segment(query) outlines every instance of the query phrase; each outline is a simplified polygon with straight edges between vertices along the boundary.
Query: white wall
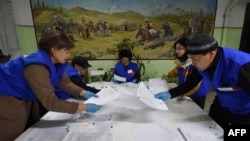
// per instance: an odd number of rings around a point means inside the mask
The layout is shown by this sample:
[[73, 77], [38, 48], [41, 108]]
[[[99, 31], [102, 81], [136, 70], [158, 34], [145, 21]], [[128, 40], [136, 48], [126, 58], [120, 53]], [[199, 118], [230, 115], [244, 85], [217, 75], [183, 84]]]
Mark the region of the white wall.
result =
[[237, 27], [242, 28], [244, 20], [246, 4], [249, 2], [250, 2], [250, 0], [222, 0], [218, 0], [217, 5], [217, 10], [216, 14], [215, 27], [223, 27], [223, 23], [224, 19], [223, 17], [225, 13], [227, 7], [234, 3], [236, 1], [237, 1], [237, 4], [234, 6], [233, 6], [231, 10], [228, 11], [230, 11], [229, 15], [225, 15], [228, 16], [229, 19], [228, 20], [227, 27]]
[[33, 26], [33, 19], [30, 4], [30, 0], [12, 0], [12, 4], [14, 11], [14, 15], [16, 24], [18, 25]]

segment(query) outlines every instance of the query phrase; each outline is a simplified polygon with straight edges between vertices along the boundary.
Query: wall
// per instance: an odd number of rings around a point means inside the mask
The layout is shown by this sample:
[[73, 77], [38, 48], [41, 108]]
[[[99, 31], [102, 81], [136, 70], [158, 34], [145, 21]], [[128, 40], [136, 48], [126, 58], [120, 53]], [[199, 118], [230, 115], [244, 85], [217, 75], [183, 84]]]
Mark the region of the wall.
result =
[[[225, 11], [228, 5], [234, 2], [236, 0], [218, 0], [215, 24], [214, 36], [217, 40], [220, 45], [234, 48], [238, 49], [239, 47], [242, 29], [244, 17], [246, 3], [250, 1], [250, 0], [239, 0], [233, 8], [229, 10], [229, 13], [225, 16]], [[12, 0], [15, 17], [15, 19], [17, 26], [17, 31], [21, 48], [21, 54], [28, 54], [32, 52], [37, 50], [36, 43], [35, 30], [34, 32], [32, 17], [31, 10], [29, 2], [31, 0]], [[170, 71], [174, 66], [174, 60], [150, 60], [150, 62], [144, 61], [146, 66], [146, 76], [156, 77], [160, 77], [164, 73]], [[113, 67], [116, 62], [115, 60], [102, 60], [100, 61], [90, 61], [93, 67], [89, 69], [93, 70], [99, 68], [104, 68], [106, 71]], [[228, 22], [225, 23], [225, 20], [224, 16]], [[223, 27], [224, 24], [227, 27]]]

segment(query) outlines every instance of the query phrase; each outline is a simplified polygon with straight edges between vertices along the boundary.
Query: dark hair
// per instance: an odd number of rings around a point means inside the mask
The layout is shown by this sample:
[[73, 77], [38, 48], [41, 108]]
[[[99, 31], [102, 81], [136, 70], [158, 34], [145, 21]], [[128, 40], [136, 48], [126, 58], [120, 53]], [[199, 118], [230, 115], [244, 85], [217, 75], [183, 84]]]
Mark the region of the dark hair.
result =
[[[189, 39], [186, 37], [182, 37], [178, 39], [174, 44], [173, 48], [176, 50], [176, 46], [177, 44], [181, 44], [184, 48], [187, 48], [188, 43]], [[177, 59], [182, 62], [185, 62], [188, 58], [186, 51], [185, 52], [182, 56], [178, 57], [177, 54], [175, 54]]]
[[176, 45], [177, 43], [181, 44], [184, 48], [187, 48], [187, 46], [189, 39], [186, 37], [182, 37], [180, 38], [174, 43], [173, 48], [176, 49]]
[[132, 54], [131, 51], [127, 49], [124, 49], [120, 51], [119, 54], [119, 58], [120, 60], [125, 57], [129, 59], [131, 62], [132, 58]]
[[67, 36], [67, 35], [62, 32], [63, 31], [54, 30], [50, 32], [45, 32], [40, 38], [38, 44], [39, 49], [44, 50], [49, 53], [51, 48], [63, 49], [67, 48], [65, 49], [70, 49], [74, 47], [74, 45]]

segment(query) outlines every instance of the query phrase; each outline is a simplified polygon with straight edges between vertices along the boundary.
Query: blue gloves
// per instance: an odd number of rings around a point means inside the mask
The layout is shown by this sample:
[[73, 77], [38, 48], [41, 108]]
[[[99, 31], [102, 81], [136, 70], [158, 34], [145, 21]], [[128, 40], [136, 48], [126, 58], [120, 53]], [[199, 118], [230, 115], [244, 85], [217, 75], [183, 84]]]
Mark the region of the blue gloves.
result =
[[89, 112], [94, 113], [99, 110], [102, 106], [103, 105], [98, 105], [89, 103], [88, 105], [87, 103], [86, 111]]
[[171, 97], [170, 93], [167, 91], [165, 92], [161, 92], [155, 95], [155, 98], [160, 99], [164, 101], [169, 100]]
[[135, 83], [136, 83], [137, 79], [135, 79], [130, 82]]
[[118, 84], [118, 82], [113, 76], [111, 79], [111, 82], [115, 83], [113, 84]]
[[85, 95], [84, 96], [85, 99], [89, 99], [91, 97], [97, 97], [99, 96], [94, 93], [89, 91], [86, 91]]

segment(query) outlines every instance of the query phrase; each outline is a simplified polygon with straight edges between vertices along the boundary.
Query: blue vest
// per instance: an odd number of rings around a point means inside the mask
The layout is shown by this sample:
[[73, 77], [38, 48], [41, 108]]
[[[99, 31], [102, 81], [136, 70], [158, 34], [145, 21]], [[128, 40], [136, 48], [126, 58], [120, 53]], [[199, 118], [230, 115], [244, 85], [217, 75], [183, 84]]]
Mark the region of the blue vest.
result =
[[116, 74], [122, 77], [126, 78], [126, 82], [131, 82], [137, 78], [135, 76], [131, 76], [131, 72], [135, 73], [138, 69], [138, 65], [137, 64], [133, 62], [129, 62], [128, 66], [125, 68], [123, 64], [120, 62], [118, 62], [115, 66], [115, 70]]
[[40, 64], [45, 65], [49, 69], [50, 75], [50, 82], [52, 86], [55, 86], [62, 77], [65, 68], [65, 64], [53, 64], [50, 58], [46, 52], [42, 50], [38, 50], [38, 51], [27, 56], [21, 56], [17, 58], [6, 63], [0, 65], [0, 94], [3, 95], [13, 96], [24, 100], [33, 100], [37, 99], [31, 88], [25, 79], [24, 80], [23, 74], [25, 67], [31, 64]]
[[[64, 100], [69, 98], [73, 96], [72, 95], [58, 87], [57, 85], [55, 88], [55, 92], [57, 96], [59, 99], [63, 99]], [[78, 76], [81, 80], [82, 78], [82, 77], [78, 71], [74, 69], [74, 68], [70, 63], [66, 68], [65, 70], [68, 77], [69, 78], [71, 78], [73, 76]]]
[[[195, 93], [190, 96], [191, 97], [193, 98], [198, 97], [206, 96], [208, 93], [211, 87], [210, 88], [211, 84], [210, 81], [205, 78], [203, 78], [199, 88]], [[185, 68], [185, 69], [181, 67], [179, 68], [178, 69], [178, 81], [180, 84], [186, 81], [187, 78], [194, 68], [194, 66], [190, 65]]]
[[[249, 54], [242, 52], [233, 50], [235, 49], [225, 48], [218, 48], [221, 49], [221, 55], [220, 57], [216, 68], [212, 79], [212, 84], [217, 94], [218, 99], [222, 107], [229, 108], [227, 109], [233, 113], [241, 115], [249, 114], [250, 112], [250, 95], [245, 91], [243, 89], [238, 83], [238, 74], [241, 67], [245, 64], [250, 62], [250, 54]], [[202, 75], [208, 78], [210, 77], [207, 71], [202, 71]], [[219, 89], [221, 88], [231, 88], [234, 90], [230, 91], [226, 91]]]

